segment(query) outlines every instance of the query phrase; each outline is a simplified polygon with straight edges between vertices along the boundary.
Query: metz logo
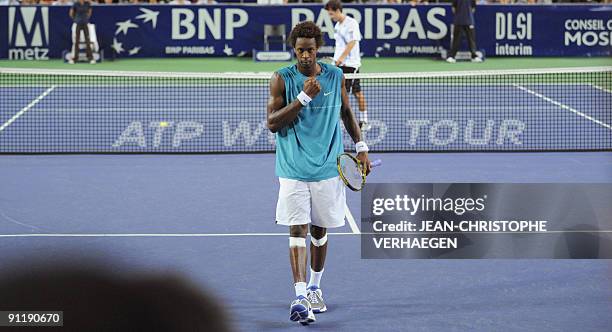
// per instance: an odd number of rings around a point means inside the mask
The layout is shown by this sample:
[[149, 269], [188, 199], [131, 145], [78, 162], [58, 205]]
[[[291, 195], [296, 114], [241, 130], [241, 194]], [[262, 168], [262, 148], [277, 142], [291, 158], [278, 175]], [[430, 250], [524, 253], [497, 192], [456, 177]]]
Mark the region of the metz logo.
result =
[[49, 30], [49, 22], [48, 7], [9, 7], [8, 34], [9, 46], [8, 55], [9, 59], [44, 60], [48, 60]]

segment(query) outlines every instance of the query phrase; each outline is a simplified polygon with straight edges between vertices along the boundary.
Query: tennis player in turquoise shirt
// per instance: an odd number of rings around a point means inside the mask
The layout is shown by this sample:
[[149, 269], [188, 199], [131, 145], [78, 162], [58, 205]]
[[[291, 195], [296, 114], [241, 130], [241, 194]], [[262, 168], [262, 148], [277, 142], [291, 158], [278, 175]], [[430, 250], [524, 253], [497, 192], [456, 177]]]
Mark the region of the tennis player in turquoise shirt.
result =
[[[327, 229], [344, 226], [345, 187], [337, 171], [336, 157], [343, 152], [341, 120], [356, 146], [357, 157], [366, 167], [366, 174], [370, 171], [367, 145], [362, 141], [360, 129], [351, 110], [342, 72], [339, 68], [316, 61], [318, 49], [323, 43], [321, 30], [312, 21], [298, 23], [292, 30], [289, 39], [297, 58], [297, 63], [281, 69], [274, 74], [270, 82], [270, 93], [267, 108], [267, 126], [276, 136], [276, 174], [279, 178], [280, 186], [276, 214], [276, 223], [289, 226], [289, 251], [296, 298], [290, 305], [290, 319], [305, 324], [315, 322], [315, 313], [325, 312], [327, 308], [322, 296], [321, 283], [327, 249]], [[309, 224], [311, 233], [310, 254], [310, 280], [306, 285], [307, 263], [306, 238]]]

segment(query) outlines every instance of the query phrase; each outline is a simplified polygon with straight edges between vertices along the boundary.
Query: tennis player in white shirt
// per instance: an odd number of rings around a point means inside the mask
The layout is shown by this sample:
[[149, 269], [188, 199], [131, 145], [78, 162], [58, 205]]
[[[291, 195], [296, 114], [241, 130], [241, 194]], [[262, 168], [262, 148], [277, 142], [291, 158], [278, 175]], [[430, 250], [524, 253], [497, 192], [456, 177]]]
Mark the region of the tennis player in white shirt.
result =
[[[335, 64], [342, 69], [343, 73], [358, 73], [361, 66], [361, 59], [359, 43], [362, 37], [360, 32], [359, 25], [356, 20], [342, 13], [342, 3], [337, 0], [331, 0], [326, 3], [325, 8], [333, 21], [336, 22], [334, 29], [335, 46], [334, 57]], [[360, 114], [360, 126], [362, 131], [366, 131], [370, 129], [368, 122], [365, 98], [361, 88], [359, 79], [345, 79], [345, 85], [348, 93], [351, 93], [357, 98]]]

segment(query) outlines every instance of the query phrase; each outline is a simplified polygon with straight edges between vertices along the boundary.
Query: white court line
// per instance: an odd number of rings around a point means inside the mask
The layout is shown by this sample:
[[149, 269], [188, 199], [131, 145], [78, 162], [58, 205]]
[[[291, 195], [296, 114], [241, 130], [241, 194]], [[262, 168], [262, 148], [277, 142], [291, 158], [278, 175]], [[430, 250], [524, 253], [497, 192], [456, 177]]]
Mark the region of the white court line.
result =
[[[0, 238], [32, 237], [241, 237], [254, 236], [258, 237], [271, 236], [288, 236], [288, 233], [91, 233], [87, 234], [67, 233], [32, 233], [30, 234], [0, 234]], [[355, 235], [355, 233], [340, 233], [328, 233], [328, 235]]]
[[612, 90], [607, 89], [594, 84], [590, 84], [593, 88], [603, 91], [607, 93], [612, 94]]
[[[252, 236], [256, 237], [275, 236], [288, 236], [288, 233], [91, 233], [87, 234], [67, 233], [32, 233], [28, 234], [0, 234], [0, 238], [22, 238], [45, 237], [247, 237]], [[446, 234], [475, 234], [479, 233], [494, 234], [547, 234], [570, 233], [612, 233], [612, 230], [574, 230], [572, 231], [556, 231], [534, 232], [512, 232], [508, 231], [490, 232], [440, 232]], [[430, 232], [368, 232], [364, 233], [342, 232], [336, 233], [328, 233], [328, 235], [406, 235], [410, 234], [415, 235], [419, 234], [432, 235]]]
[[518, 84], [514, 84], [514, 86], [521, 90], [526, 92], [546, 101], [563, 109], [567, 110], [587, 119], [595, 123], [612, 130], [612, 125], [607, 124], [590, 116], [585, 114], [557, 101], [522, 86]]
[[345, 216], [348, 222], [353, 234], [359, 234], [361, 233], [359, 228], [356, 223], [354, 218], [347, 204], [345, 202]]
[[53, 86], [49, 88], [36, 98], [30, 102], [27, 106], [23, 108], [11, 118], [1, 126], [0, 127], [0, 132], [2, 131], [16, 120], [22, 115], [33, 107], [44, 98], [57, 87]]

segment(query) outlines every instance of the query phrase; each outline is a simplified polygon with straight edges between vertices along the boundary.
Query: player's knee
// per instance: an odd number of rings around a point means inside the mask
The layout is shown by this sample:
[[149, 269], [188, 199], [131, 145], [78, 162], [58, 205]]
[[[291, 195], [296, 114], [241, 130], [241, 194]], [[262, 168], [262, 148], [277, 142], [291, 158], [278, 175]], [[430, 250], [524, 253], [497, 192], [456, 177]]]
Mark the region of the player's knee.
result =
[[320, 238], [315, 238], [311, 233], [311, 242], [315, 247], [319, 247], [324, 246], [327, 242], [327, 234], [326, 234]]
[[298, 247], [303, 248], [307, 247], [306, 246], [306, 241], [304, 237], [289, 237], [289, 247], [292, 248]]
[[326, 234], [327, 230], [328, 229], [323, 227], [312, 225], [311, 223], [310, 228], [310, 233], [316, 238], [320, 238]]
[[324, 246], [327, 241], [327, 239], [326, 228], [311, 225], [310, 229], [311, 235], [311, 243], [317, 247]]
[[290, 226], [289, 233], [290, 233], [290, 237], [300, 237], [305, 238], [307, 234], [308, 230], [308, 225], [304, 224], [305, 225], [296, 225]]
[[305, 225], [296, 225], [290, 227], [290, 231], [289, 244], [290, 248], [298, 247], [305, 248], [306, 246], [306, 240], [305, 240], [307, 233], [307, 226]]

